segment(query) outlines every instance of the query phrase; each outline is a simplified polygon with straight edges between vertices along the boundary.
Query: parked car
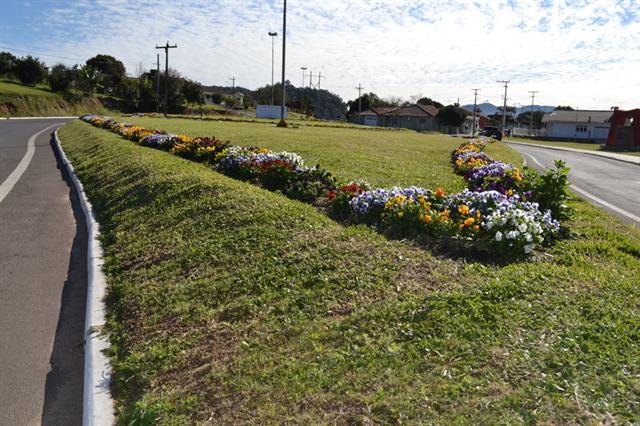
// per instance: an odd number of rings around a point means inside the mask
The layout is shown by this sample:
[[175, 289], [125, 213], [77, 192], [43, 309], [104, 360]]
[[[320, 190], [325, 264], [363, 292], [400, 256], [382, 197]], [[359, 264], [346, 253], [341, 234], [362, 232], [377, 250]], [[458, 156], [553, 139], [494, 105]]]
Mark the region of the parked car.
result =
[[503, 132], [498, 128], [497, 127], [487, 126], [488, 127], [484, 127], [481, 134], [485, 136], [492, 137], [498, 140], [502, 140], [503, 136]]

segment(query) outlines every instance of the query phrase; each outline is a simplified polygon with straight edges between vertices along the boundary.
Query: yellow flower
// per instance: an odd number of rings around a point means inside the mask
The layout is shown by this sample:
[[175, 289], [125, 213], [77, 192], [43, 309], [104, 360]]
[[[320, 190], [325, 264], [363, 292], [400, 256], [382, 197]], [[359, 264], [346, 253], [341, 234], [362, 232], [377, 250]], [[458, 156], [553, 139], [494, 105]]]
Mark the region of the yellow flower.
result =
[[465, 218], [464, 225], [468, 226], [471, 226], [475, 221], [475, 219], [470, 217], [466, 219]]
[[469, 207], [466, 205], [460, 205], [458, 209], [459, 213], [461, 213], [463, 215], [467, 215], [469, 212]]
[[432, 217], [429, 215], [421, 215], [420, 220], [426, 223], [430, 223], [432, 221]]
[[476, 231], [479, 231], [480, 230], [480, 226], [478, 225], [474, 225], [473, 229]]

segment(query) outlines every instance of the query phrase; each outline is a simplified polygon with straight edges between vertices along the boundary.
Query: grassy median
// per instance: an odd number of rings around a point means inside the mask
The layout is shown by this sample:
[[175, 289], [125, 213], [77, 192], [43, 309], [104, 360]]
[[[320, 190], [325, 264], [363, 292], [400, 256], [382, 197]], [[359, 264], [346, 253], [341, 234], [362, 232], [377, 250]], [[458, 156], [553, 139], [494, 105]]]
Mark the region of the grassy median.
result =
[[[102, 227], [109, 291], [108, 305], [117, 403], [120, 424], [209, 424], [428, 423], [597, 423], [604, 419], [634, 422], [640, 411], [640, 233], [585, 203], [576, 202], [577, 218], [572, 224], [573, 236], [530, 261], [503, 265], [481, 263], [432, 250], [418, 242], [389, 240], [367, 227], [343, 227], [309, 206], [220, 175], [202, 165], [133, 144], [112, 133], [75, 121], [59, 132], [64, 146], [96, 209]], [[326, 135], [297, 141], [294, 136], [259, 140], [240, 139], [241, 127], [234, 128], [238, 137], [202, 130], [237, 143], [292, 149], [343, 177], [364, 177], [378, 184], [411, 183], [456, 189], [462, 184], [446, 165], [449, 156], [439, 137], [407, 141], [400, 136], [371, 143], [368, 155], [377, 160], [366, 162], [369, 131], [324, 129]], [[247, 132], [255, 132], [256, 124], [245, 124]], [[404, 158], [396, 157], [398, 150], [408, 150]]]

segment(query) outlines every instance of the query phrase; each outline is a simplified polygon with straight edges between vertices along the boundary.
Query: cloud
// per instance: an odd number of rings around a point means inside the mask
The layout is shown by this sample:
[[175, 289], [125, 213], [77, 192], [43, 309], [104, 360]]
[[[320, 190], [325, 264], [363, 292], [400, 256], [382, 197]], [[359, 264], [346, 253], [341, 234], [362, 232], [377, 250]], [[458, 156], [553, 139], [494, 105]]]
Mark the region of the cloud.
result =
[[[398, 95], [405, 97], [420, 93], [447, 103], [459, 98], [462, 103], [472, 101], [472, 87], [482, 88], [481, 97], [500, 104], [503, 91], [496, 80], [512, 80], [508, 103], [528, 103], [528, 90], [539, 90], [536, 100], [548, 104], [570, 104], [583, 108], [640, 107], [640, 93], [632, 93], [638, 82], [640, 23], [640, 3], [634, 0], [553, 1], [513, 0], [328, 0], [312, 3], [301, 0], [288, 0], [287, 76], [296, 86], [302, 82], [302, 65], [327, 77], [321, 85], [350, 100], [355, 97], [358, 83], [382, 96]], [[282, 24], [281, 0], [187, 0], [179, 2], [164, 0], [78, 0], [71, 2], [48, 3], [32, 21], [38, 21], [37, 42], [23, 48], [38, 46], [38, 52], [82, 60], [99, 53], [109, 53], [123, 60], [132, 73], [140, 61], [149, 69], [155, 61], [155, 45], [168, 41], [179, 44], [170, 54], [170, 65], [185, 75], [208, 84], [223, 84], [233, 75], [239, 85], [252, 88], [267, 84], [271, 77], [271, 43], [267, 31], [277, 31], [276, 76], [280, 76], [280, 59]]]

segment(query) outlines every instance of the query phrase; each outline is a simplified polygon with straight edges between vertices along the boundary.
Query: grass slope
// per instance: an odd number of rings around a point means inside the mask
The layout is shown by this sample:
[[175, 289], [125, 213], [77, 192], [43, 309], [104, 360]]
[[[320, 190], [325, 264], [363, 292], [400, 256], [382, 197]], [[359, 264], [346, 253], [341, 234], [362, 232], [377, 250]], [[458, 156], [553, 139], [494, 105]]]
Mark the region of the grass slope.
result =
[[[394, 185], [405, 186], [414, 185], [435, 188], [440, 186], [450, 191], [457, 191], [464, 187], [464, 180], [451, 172], [450, 153], [463, 140], [439, 134], [421, 134], [416, 132], [322, 127], [278, 128], [270, 124], [196, 121], [181, 119], [171, 119], [128, 117], [124, 120], [152, 128], [159, 128], [172, 132], [193, 135], [213, 135], [238, 145], [267, 147], [275, 150], [296, 152], [304, 158], [307, 164], [319, 164], [340, 178], [347, 180], [362, 178], [377, 186], [389, 187]], [[495, 158], [514, 163], [522, 162], [522, 157], [514, 151], [500, 143], [490, 145], [487, 152]]]
[[0, 117], [27, 116], [73, 116], [96, 111], [100, 113], [106, 113], [108, 112], [96, 98], [84, 99], [80, 102], [76, 103], [69, 103], [59, 94], [51, 91], [47, 88], [43, 86], [26, 86], [14, 81], [4, 79], [0, 79]]
[[[633, 422], [638, 418], [640, 398], [640, 234], [587, 204], [576, 203], [578, 216], [573, 226], [575, 235], [531, 262], [501, 266], [447, 258], [407, 241], [390, 241], [369, 228], [340, 226], [311, 207], [222, 176], [204, 166], [138, 146], [115, 135], [76, 121], [61, 129], [62, 142], [97, 211], [103, 234], [109, 290], [109, 321], [120, 424], [197, 424], [435, 423], [440, 424], [557, 423]], [[405, 166], [397, 179], [407, 180], [423, 174]], [[428, 171], [441, 160], [430, 156], [417, 166]], [[449, 171], [439, 178], [455, 188], [456, 177]], [[381, 183], [387, 179], [384, 163], [379, 165]], [[374, 174], [374, 164], [358, 169]]]

